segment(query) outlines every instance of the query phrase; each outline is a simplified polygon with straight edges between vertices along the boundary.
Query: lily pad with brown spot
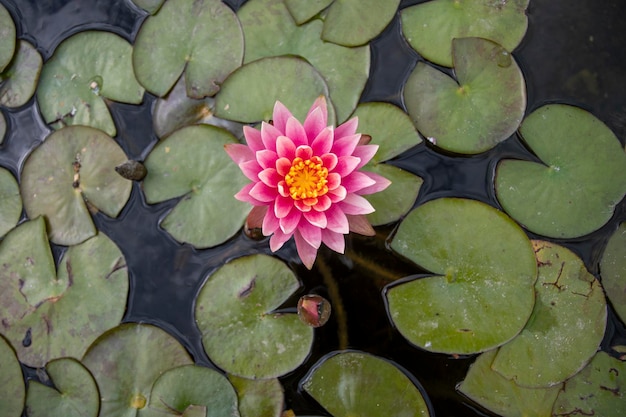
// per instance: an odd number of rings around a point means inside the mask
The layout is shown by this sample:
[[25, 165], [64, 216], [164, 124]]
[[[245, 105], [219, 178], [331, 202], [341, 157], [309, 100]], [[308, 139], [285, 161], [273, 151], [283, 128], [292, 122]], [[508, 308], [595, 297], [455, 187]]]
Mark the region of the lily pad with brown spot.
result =
[[600, 271], [602, 279], [602, 284], [606, 292], [606, 294], [617, 314], [624, 323], [626, 323], [626, 222], [622, 222], [609, 239], [603, 254], [600, 264]]
[[18, 43], [19, 48], [11, 64], [0, 76], [0, 105], [12, 108], [21, 106], [28, 102], [35, 92], [42, 67], [42, 58], [38, 51], [27, 41], [21, 40]]
[[13, 176], [10, 171], [0, 167], [0, 238], [3, 236], [17, 224], [20, 218], [22, 211], [22, 202], [17, 181]]
[[0, 72], [1, 74], [10, 63], [14, 55], [16, 44], [16, 30], [15, 25], [11, 16], [5, 7], [0, 3]]
[[16, 417], [21, 415], [24, 405], [26, 393], [22, 371], [14, 350], [4, 337], [0, 336], [0, 417]]

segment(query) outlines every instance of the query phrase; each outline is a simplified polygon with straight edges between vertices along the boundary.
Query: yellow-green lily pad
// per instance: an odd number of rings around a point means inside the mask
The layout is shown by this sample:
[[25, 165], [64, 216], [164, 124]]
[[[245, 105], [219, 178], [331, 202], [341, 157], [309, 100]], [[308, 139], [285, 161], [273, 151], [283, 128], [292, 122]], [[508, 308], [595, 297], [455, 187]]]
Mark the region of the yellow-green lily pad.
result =
[[27, 41], [21, 40], [18, 43], [19, 47], [15, 56], [10, 66], [6, 68], [4, 72], [0, 74], [0, 105], [12, 108], [18, 107], [24, 105], [34, 94], [42, 67], [42, 58], [38, 51]]
[[497, 164], [495, 179], [495, 191], [499, 202], [507, 213], [529, 230], [540, 235], [558, 238], [571, 238], [586, 235], [598, 229], [608, 221], [613, 214], [615, 206], [626, 194], [626, 154], [620, 142], [609, 128], [593, 115], [579, 108], [562, 104], [548, 104], [534, 111], [525, 119], [520, 128], [520, 132], [527, 145], [540, 161], [531, 161], [504, 159]]
[[245, 378], [238, 377], [234, 375], [228, 375], [228, 378], [236, 390], [239, 402], [239, 412], [242, 417], [255, 417], [259, 416], [268, 417], [281, 417], [284, 406], [284, 394], [282, 386], [277, 378], [264, 379], [258, 379], [254, 380]]
[[94, 208], [111, 217], [117, 217], [129, 199], [132, 185], [132, 181], [123, 178], [115, 172], [115, 167], [127, 161], [125, 153], [115, 141], [102, 131], [86, 126], [71, 126], [55, 131], [28, 156], [22, 172], [20, 188], [26, 213], [31, 219], [41, 215], [45, 216], [50, 240], [59, 245], [73, 245], [78, 244], [95, 235], [97, 231], [91, 217], [90, 210]]
[[387, 288], [385, 292], [390, 318], [402, 335], [412, 343], [428, 351], [456, 354], [468, 354], [482, 352], [501, 345], [512, 339], [522, 330], [531, 314], [535, 301], [534, 286], [537, 276], [536, 260], [531, 243], [522, 229], [503, 213], [492, 207], [478, 201], [456, 198], [440, 198], [423, 204], [409, 213], [400, 225], [391, 243], [393, 250], [436, 275], [396, 282]]
[[286, 6], [293, 17], [297, 24], [301, 24], [309, 20], [330, 5], [335, 0], [284, 0]]
[[607, 318], [607, 308], [603, 290], [599, 282], [585, 267], [583, 263], [574, 253], [563, 247], [552, 243], [534, 240], [533, 245], [538, 263], [538, 278], [535, 285], [536, 299], [534, 310], [527, 324], [520, 334], [511, 341], [500, 348], [491, 366], [495, 371], [522, 386], [531, 387], [548, 387], [558, 384], [580, 371], [597, 351], [604, 335]]
[[303, 57], [323, 76], [328, 86], [330, 98], [334, 105], [338, 121], [344, 121], [354, 111], [368, 78], [370, 66], [370, 51], [367, 46], [350, 48], [323, 41], [321, 37], [323, 22], [317, 19], [298, 26], [289, 12], [283, 0], [254, 0], [246, 3], [237, 13], [243, 28], [245, 40], [245, 48], [244, 63], [248, 63], [264, 57], [287, 55], [294, 55]]
[[506, 50], [513, 51], [519, 44], [525, 35], [528, 24], [526, 11], [530, 0], [493, 1], [489, 0], [433, 0], [406, 8], [401, 13], [402, 27], [404, 35], [411, 46], [426, 59], [437, 64], [450, 67], [453, 61], [451, 47], [452, 40], [456, 38], [473, 37], [486, 38], [503, 45]]
[[516, 131], [523, 118], [526, 105], [526, 90], [522, 72], [509, 52], [494, 42], [480, 38], [462, 38], [452, 40], [453, 57], [456, 80], [437, 69], [423, 62], [419, 62], [409, 77], [404, 88], [404, 99], [408, 112], [420, 133], [434, 145], [448, 151], [465, 154], [475, 154], [491, 149]]
[[146, 411], [152, 404], [151, 389], [157, 378], [170, 369], [193, 363], [192, 359], [182, 345], [173, 337], [154, 325], [145, 324], [125, 323], [103, 334], [89, 348], [82, 361], [94, 377], [99, 387], [101, 398], [100, 416], [115, 417], [143, 416], [150, 414]]
[[20, 416], [24, 407], [26, 391], [22, 371], [14, 350], [1, 334], [0, 337], [0, 417], [15, 417]]
[[426, 417], [430, 415], [428, 406], [420, 390], [405, 373], [392, 363], [384, 359], [367, 353], [355, 351], [333, 352], [318, 362], [301, 382], [302, 388], [327, 410], [332, 416], [360, 416], [377, 417], [400, 416], [422, 416]]
[[214, 126], [203, 125], [185, 126], [157, 144], [145, 161], [147, 175], [143, 181], [143, 189], [148, 203], [152, 204], [179, 197], [183, 197], [161, 222], [162, 227], [179, 242], [187, 242], [198, 248], [210, 247], [222, 243], [231, 237], [241, 228], [250, 209], [249, 205], [237, 200], [233, 196], [247, 183], [246, 179], [224, 150], [224, 145], [235, 142], [235, 138], [225, 130]]
[[53, 387], [45, 385], [36, 381], [29, 381], [28, 392], [26, 402], [26, 409], [28, 417], [97, 417], [100, 405], [99, 391], [92, 375], [78, 360], [69, 358], [61, 358], [49, 362], [46, 366], [46, 371], [51, 380]]
[[14, 55], [16, 44], [16, 28], [11, 16], [5, 7], [0, 3], [0, 74], [9, 65]]
[[230, 374], [252, 379], [263, 378], [273, 378], [284, 375], [300, 366], [309, 355], [313, 341], [313, 329], [301, 323], [296, 313], [276, 311], [301, 285], [291, 270], [281, 261], [266, 255], [257, 254], [236, 259], [226, 264], [212, 274], [204, 284], [196, 300], [195, 317], [199, 329], [202, 335], [202, 342], [205, 350], [212, 362]]
[[22, 211], [22, 202], [17, 181], [13, 176], [10, 171], [0, 167], [0, 238], [3, 236], [17, 224], [20, 218]]
[[119, 324], [125, 310], [129, 281], [124, 257], [115, 244], [107, 237], [101, 233], [79, 245], [70, 247], [60, 259], [57, 273], [46, 235], [44, 219], [40, 217], [35, 220], [24, 222], [11, 231], [0, 244], [0, 301], [1, 331], [16, 349], [20, 361], [32, 367], [42, 367], [50, 360], [62, 357], [80, 358], [92, 342], [103, 332]]
[[112, 136], [116, 136], [116, 128], [107, 106], [107, 100], [133, 104], [138, 104], [143, 100], [144, 89], [136, 80], [132, 65], [132, 46], [125, 40], [114, 33], [94, 30], [80, 32], [64, 40], [56, 49], [53, 56], [43, 66], [37, 91], [37, 98], [44, 120], [56, 129], [69, 125], [85, 125], [100, 129]]
[[626, 324], [626, 223], [622, 223], [609, 239], [600, 262], [600, 271], [602, 279], [602, 284], [606, 292], [606, 294], [619, 318]]
[[133, 54], [133, 64], [137, 78], [147, 90], [158, 96], [164, 96], [174, 85], [184, 71], [186, 76], [186, 94], [193, 98], [201, 98], [215, 95], [220, 88], [222, 81], [234, 70], [241, 65], [243, 56], [243, 36], [240, 24], [234, 12], [225, 4], [218, 0], [168, 0], [155, 15], [147, 18], [137, 34]]

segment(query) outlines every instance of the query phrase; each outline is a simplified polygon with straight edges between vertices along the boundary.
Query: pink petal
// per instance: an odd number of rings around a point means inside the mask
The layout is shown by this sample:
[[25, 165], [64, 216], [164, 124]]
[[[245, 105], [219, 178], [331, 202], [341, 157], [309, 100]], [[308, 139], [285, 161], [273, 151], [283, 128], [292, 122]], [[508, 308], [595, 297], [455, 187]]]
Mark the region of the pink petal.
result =
[[273, 120], [273, 126], [277, 129], [283, 134], [286, 132], [285, 127], [286, 129], [287, 120], [292, 117], [293, 117], [290, 111], [280, 102], [276, 101], [273, 111], [272, 122]]
[[283, 177], [288, 174], [290, 169], [292, 165], [292, 161], [288, 159], [283, 157], [284, 158], [278, 158], [276, 161], [275, 166], [277, 171], [279, 175], [283, 176]]
[[334, 232], [328, 229], [322, 229], [322, 242], [333, 251], [343, 254], [345, 250], [345, 238], [343, 234]]
[[353, 215], [368, 214], [374, 212], [375, 210], [371, 204], [364, 198], [356, 194], [351, 193], [346, 196], [346, 198], [338, 204], [343, 212], [348, 215]]
[[[314, 102], [307, 114], [307, 119], [309, 118], [314, 111], [318, 108], [322, 111], [323, 121], [324, 128], [327, 124], [327, 104], [326, 97], [322, 95], [321, 94]], [[305, 121], [306, 123], [306, 118]]]
[[267, 150], [261, 150], [256, 152], [256, 159], [259, 164], [263, 169], [268, 168], [274, 168], [278, 157], [275, 151]]
[[244, 126], [243, 131], [246, 141], [251, 150], [254, 152], [265, 148], [262, 140], [261, 131], [255, 128], [248, 126]]
[[262, 141], [265, 148], [276, 152], [276, 144], [277, 138], [283, 134], [283, 132], [279, 130], [274, 126], [266, 122], [262, 122], [261, 135]]
[[281, 248], [285, 242], [286, 242], [290, 239], [291, 235], [292, 234], [285, 234], [279, 229], [277, 229], [271, 237], [269, 242], [270, 244], [270, 248], [272, 252], [275, 252]]
[[361, 159], [361, 161], [356, 169], [360, 168], [369, 162], [378, 150], [378, 145], [362, 145], [356, 147], [352, 154], [352, 155]]
[[327, 219], [327, 229], [336, 233], [345, 234], [349, 233], [349, 224], [348, 220], [346, 216], [341, 209], [334, 205], [333, 205], [325, 212]]
[[294, 203], [295, 207], [301, 211], [302, 212], [306, 212], [311, 211], [312, 207], [310, 205], [306, 205], [302, 200], [295, 200]]
[[333, 171], [334, 172], [338, 173], [341, 177], [345, 177], [354, 171], [360, 162], [360, 160], [358, 157], [350, 156], [339, 156], [337, 165]]
[[383, 190], [387, 188], [391, 183], [391, 181], [384, 177], [378, 174], [370, 172], [360, 171], [364, 174], [367, 175], [371, 178], [376, 182], [375, 184], [365, 188], [361, 189], [358, 193], [360, 195], [372, 194]]
[[265, 216], [268, 211], [268, 207], [264, 205], [265, 206], [254, 206], [249, 213], [246, 220], [246, 228], [252, 229], [261, 228], [264, 221]]
[[282, 180], [278, 182], [277, 186], [277, 190], [281, 197], [290, 197], [289, 191], [285, 181], [283, 180]]
[[264, 236], [269, 236], [276, 231], [279, 227], [279, 219], [275, 216], [274, 211], [273, 205], [271, 205], [266, 212], [265, 216], [262, 223], [262, 232]]
[[313, 152], [310, 146], [306, 145], [302, 145], [297, 147], [295, 155], [300, 158], [304, 160], [308, 160], [309, 159], [313, 156]]
[[261, 172], [261, 168], [256, 160], [251, 160], [239, 164], [239, 167], [246, 177], [255, 182], [259, 180], [258, 174]]
[[327, 219], [325, 213], [320, 211], [312, 210], [311, 211], [303, 213], [305, 219], [314, 226], [318, 227], [322, 229], [326, 228], [327, 224]]
[[351, 193], [359, 191], [367, 187], [375, 185], [376, 181], [366, 174], [358, 171], [354, 171], [349, 175], [342, 178], [341, 183], [346, 189], [348, 193]]
[[367, 219], [365, 215], [347, 215], [350, 231], [356, 233], [366, 236], [375, 236], [375, 231], [370, 223]]
[[329, 190], [334, 190], [341, 185], [342, 181], [341, 177], [338, 173], [332, 172], [328, 174], [327, 179], [327, 184], [326, 184]]
[[317, 253], [317, 248], [312, 246], [296, 231], [294, 235], [296, 246], [297, 251], [300, 258], [307, 269], [311, 269], [315, 261]]
[[331, 199], [326, 195], [321, 195], [323, 196], [318, 197], [318, 202], [316, 205], [312, 206], [313, 209], [317, 211], [325, 211], [329, 208], [332, 203]]
[[289, 137], [293, 142], [296, 146], [305, 145], [309, 145], [309, 141], [306, 134], [305, 130], [301, 123], [294, 117], [290, 117], [287, 121], [286, 126], [285, 135]]
[[330, 171], [332, 171], [336, 166], [338, 162], [338, 159], [336, 155], [331, 153], [321, 154], [321, 159], [323, 163], [324, 167], [325, 167]]
[[352, 155], [358, 143], [360, 138], [360, 134], [353, 135], [340, 138], [338, 138], [335, 132], [335, 140], [332, 147], [331, 151], [340, 157], [347, 155]]
[[279, 182], [283, 180], [283, 176], [280, 176], [277, 172], [275, 168], [268, 168], [258, 173], [258, 177], [262, 182], [271, 187], [277, 187]]
[[315, 155], [320, 155], [327, 154], [331, 150], [333, 143], [334, 135], [334, 131], [332, 127], [325, 127], [319, 134], [315, 136], [311, 143], [311, 146]]
[[347, 193], [346, 188], [342, 186], [341, 185], [336, 188], [337, 189], [331, 190], [326, 194], [330, 199], [332, 203], [337, 203], [341, 201], [346, 197]]
[[301, 219], [299, 224], [297, 230], [305, 241], [318, 250], [321, 244], [321, 229], [313, 225], [306, 220], [305, 219]]
[[248, 146], [241, 144], [232, 143], [224, 145], [224, 149], [232, 160], [238, 165], [244, 162], [254, 159], [254, 154]]
[[253, 205], [265, 205], [266, 203], [258, 200], [251, 196], [250, 193], [251, 189], [257, 184], [255, 183], [249, 183], [240, 190], [234, 197], [238, 200], [249, 203]]
[[269, 187], [264, 183], [259, 181], [251, 188], [249, 194], [254, 198], [259, 201], [264, 202], [270, 202], [275, 200], [277, 195], [276, 189]]
[[316, 107], [311, 109], [304, 122], [303, 127], [307, 137], [311, 141], [318, 136], [318, 135], [323, 129], [327, 127], [324, 112], [320, 107]]
[[347, 121], [342, 124], [335, 129], [335, 138], [342, 138], [342, 137], [354, 135], [358, 126], [358, 117], [354, 117]]
[[298, 225], [301, 219], [302, 213], [298, 210], [292, 210], [284, 217], [279, 219], [280, 221], [280, 228], [284, 233], [288, 234], [292, 234]]
[[294, 143], [289, 137], [285, 136], [279, 136], [277, 140], [276, 145], [277, 153], [280, 158], [286, 158], [290, 160], [293, 160], [295, 156], [296, 145]]
[[292, 209], [294, 205], [291, 197], [283, 197], [279, 195], [275, 198], [274, 208], [274, 212], [277, 218], [282, 218], [289, 214]]

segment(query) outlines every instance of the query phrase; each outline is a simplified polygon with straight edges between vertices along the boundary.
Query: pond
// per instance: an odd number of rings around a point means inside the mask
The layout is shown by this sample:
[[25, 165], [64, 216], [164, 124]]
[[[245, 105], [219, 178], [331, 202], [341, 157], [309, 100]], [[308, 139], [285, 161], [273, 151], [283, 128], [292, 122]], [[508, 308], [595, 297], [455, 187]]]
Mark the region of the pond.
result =
[[[626, 8], [620, 1], [0, 0], [0, 415], [466, 416], [574, 415], [577, 412], [619, 417], [626, 410], [626, 61], [620, 52], [626, 43], [621, 18]], [[290, 228], [274, 216], [273, 241], [261, 233], [270, 226], [248, 216], [252, 206], [233, 197], [251, 182], [230, 159], [258, 164], [250, 152], [235, 143], [273, 148], [272, 167], [282, 153], [275, 148], [281, 137], [295, 135], [287, 120], [291, 114], [273, 107], [278, 99], [314, 134], [308, 150], [326, 147], [345, 161], [357, 154], [365, 160], [371, 143], [379, 146], [373, 161], [358, 169], [371, 174], [340, 179], [364, 214], [370, 202], [376, 211], [365, 216], [354, 206], [339, 204], [352, 233], [331, 231], [327, 223], [342, 216], [302, 214]], [[342, 137], [353, 145], [314, 145], [311, 143], [323, 126], [340, 126], [355, 114], [361, 139], [349, 127], [334, 127], [335, 141]], [[304, 308], [314, 321], [331, 310], [327, 324], [308, 327], [298, 319], [298, 301], [305, 295], [319, 295], [329, 302], [307, 299]], [[365, 191], [377, 181], [391, 186], [372, 195]], [[130, 160], [133, 164], [124, 179], [114, 168]], [[314, 172], [329, 180], [339, 167]], [[289, 210], [303, 207], [305, 198], [294, 197]], [[332, 186], [318, 192], [342, 199]], [[160, 7], [153, 16], [141, 8]], [[581, 404], [576, 397], [596, 397]]]

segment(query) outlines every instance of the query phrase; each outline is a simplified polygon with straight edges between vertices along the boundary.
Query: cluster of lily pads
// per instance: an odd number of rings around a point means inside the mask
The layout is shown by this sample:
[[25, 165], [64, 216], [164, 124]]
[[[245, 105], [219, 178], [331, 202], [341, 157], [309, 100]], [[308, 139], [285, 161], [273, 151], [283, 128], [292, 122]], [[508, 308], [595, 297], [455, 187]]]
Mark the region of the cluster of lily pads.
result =
[[[528, 0], [471, 2], [434, 0], [399, 10], [400, 0], [248, 0], [236, 13], [219, 0], [133, 0], [148, 14], [132, 44], [114, 33], [94, 30], [79, 32], [62, 41], [46, 64], [33, 46], [18, 37], [11, 15], [0, 5], [0, 107], [20, 108], [35, 95], [42, 117], [53, 131], [25, 158], [18, 182], [12, 172], [0, 167], [0, 416], [82, 416], [163, 415], [204, 416], [281, 416], [286, 403], [279, 378], [299, 368], [311, 354], [315, 331], [282, 305], [302, 286], [297, 276], [278, 258], [259, 254], [234, 259], [211, 273], [195, 299], [194, 316], [206, 355], [220, 371], [197, 364], [178, 340], [153, 324], [121, 323], [130, 287], [125, 255], [92, 221], [94, 211], [115, 219], [130, 199], [133, 181], [139, 181], [147, 204], [178, 201], [158, 225], [175, 240], [200, 250], [219, 246], [239, 233], [250, 207], [232, 197], [247, 181], [224, 151], [224, 145], [241, 141], [243, 126], [270, 120], [275, 101], [282, 101], [301, 121], [316, 97], [326, 96], [332, 125], [358, 115], [360, 128], [380, 149], [365, 169], [391, 179], [392, 186], [367, 198], [377, 210], [367, 217], [376, 226], [399, 222], [389, 241], [389, 248], [427, 274], [406, 277], [387, 286], [382, 293], [390, 321], [405, 339], [422, 350], [449, 355], [479, 355], [457, 390], [486, 409], [503, 416], [588, 414], [622, 415], [626, 366], [616, 355], [598, 351], [606, 329], [608, 297], [621, 322], [626, 321], [626, 224], [620, 224], [608, 242], [600, 266], [602, 284], [559, 239], [584, 237], [606, 225], [626, 193], [626, 152], [611, 130], [587, 111], [564, 104], [544, 105], [527, 116], [524, 74], [511, 53], [526, 34]], [[368, 353], [345, 349], [323, 356], [302, 379], [299, 386], [334, 416], [431, 415], [426, 393], [400, 365]], [[414, 207], [423, 179], [388, 162], [426, 140], [435, 151], [461, 155], [483, 154], [517, 132], [529, 150], [527, 160], [501, 159], [494, 168], [493, 189], [499, 207], [466, 198], [435, 198]], [[403, 91], [406, 110], [386, 102], [359, 103], [370, 71], [370, 43], [399, 12], [405, 40], [423, 57], [408, 77]], [[139, 105], [147, 92], [157, 97], [152, 113], [156, 142], [140, 164], [133, 164], [114, 138], [119, 134], [109, 110], [110, 101]], [[20, 364], [46, 371], [25, 386]], [[68, 248], [55, 260], [50, 243]], [[0, 111], [0, 146], [7, 127]]]

